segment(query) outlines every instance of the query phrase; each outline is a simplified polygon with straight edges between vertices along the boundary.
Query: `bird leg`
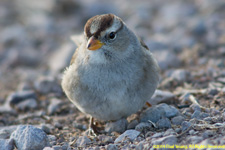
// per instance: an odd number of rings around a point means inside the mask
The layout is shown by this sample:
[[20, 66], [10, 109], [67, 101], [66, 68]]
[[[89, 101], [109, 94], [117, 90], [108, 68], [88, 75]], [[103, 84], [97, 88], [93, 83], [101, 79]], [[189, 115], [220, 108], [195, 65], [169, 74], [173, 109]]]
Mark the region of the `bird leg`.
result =
[[96, 125], [94, 121], [94, 118], [92, 117], [90, 117], [89, 126], [88, 132], [89, 130], [88, 134], [91, 135], [97, 136], [96, 133], [100, 133], [99, 132]]

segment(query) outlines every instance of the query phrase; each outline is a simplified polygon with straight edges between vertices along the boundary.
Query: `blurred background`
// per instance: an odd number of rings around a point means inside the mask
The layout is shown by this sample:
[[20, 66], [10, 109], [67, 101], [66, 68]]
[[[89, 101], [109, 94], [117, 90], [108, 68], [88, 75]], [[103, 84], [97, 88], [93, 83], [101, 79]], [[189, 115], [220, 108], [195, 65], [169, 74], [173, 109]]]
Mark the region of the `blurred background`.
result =
[[[141, 0], [137, 1], [131, 0], [115, 0], [111, 1], [97, 0], [41, 0], [37, 1], [25, 0], [0, 0], [0, 103], [4, 103], [6, 97], [10, 92], [23, 89], [35, 88], [38, 92], [45, 93], [56, 90], [56, 94], [60, 89], [59, 83], [62, 71], [68, 66], [71, 56], [76, 48], [76, 46], [70, 39], [71, 35], [83, 33], [83, 28], [86, 22], [89, 18], [98, 14], [113, 13], [117, 15], [123, 19], [129, 27], [133, 29], [137, 35], [141, 37], [156, 57], [161, 68], [161, 72], [162, 76], [169, 76], [171, 70], [179, 68], [187, 70], [193, 69], [198, 71], [198, 76], [204, 73], [215, 73], [216, 69], [220, 71], [225, 75], [224, 67], [225, 63], [225, 0], [219, 0]], [[57, 83], [57, 87], [52, 89], [46, 89], [46, 82], [52, 82]]]

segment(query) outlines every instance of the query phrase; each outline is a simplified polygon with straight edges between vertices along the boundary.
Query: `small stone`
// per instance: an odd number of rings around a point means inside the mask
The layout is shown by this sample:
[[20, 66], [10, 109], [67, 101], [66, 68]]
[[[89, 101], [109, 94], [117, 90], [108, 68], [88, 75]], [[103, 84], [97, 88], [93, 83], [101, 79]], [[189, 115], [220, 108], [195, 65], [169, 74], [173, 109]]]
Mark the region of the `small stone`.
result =
[[27, 99], [21, 102], [16, 105], [15, 104], [15, 108], [17, 108], [19, 110], [23, 110], [23, 111], [27, 110], [36, 109], [38, 105], [36, 99], [30, 98], [28, 99]]
[[50, 147], [46, 147], [42, 150], [54, 150], [54, 149]]
[[167, 91], [156, 90], [150, 100], [147, 101], [152, 105], [155, 105], [161, 103], [165, 102], [164, 103], [174, 99], [175, 97], [176, 96], [172, 93]]
[[50, 124], [41, 124], [41, 128], [46, 134], [50, 134], [52, 129], [53, 129], [53, 126]]
[[50, 103], [48, 107], [48, 111], [49, 115], [52, 115], [61, 109], [59, 108], [62, 107], [62, 100], [54, 98], [50, 100]]
[[53, 150], [62, 150], [62, 147], [59, 145], [54, 145], [56, 146], [52, 146]]
[[161, 104], [157, 106], [161, 108], [165, 111], [165, 117], [170, 118], [177, 116], [179, 113], [178, 109], [177, 109], [173, 106], [168, 105], [164, 103]]
[[6, 139], [10, 138], [11, 134], [17, 129], [18, 125], [11, 125], [13, 126], [0, 127], [0, 139]]
[[13, 150], [14, 148], [14, 141], [11, 139], [0, 139], [0, 150]]
[[177, 125], [181, 125], [182, 123], [185, 119], [183, 116], [176, 116], [171, 119], [172, 124]]
[[169, 119], [167, 118], [164, 118], [160, 119], [157, 123], [157, 127], [160, 129], [167, 128], [171, 128], [171, 123]]
[[210, 89], [208, 92], [208, 94], [214, 96], [218, 94], [219, 93], [218, 89]]
[[148, 120], [149, 120], [155, 123], [161, 118], [165, 116], [165, 111], [163, 109], [156, 106], [153, 106], [149, 108], [142, 113], [140, 117], [141, 122], [148, 122]]
[[163, 136], [174, 135], [176, 135], [176, 133], [173, 129], [169, 128], [171, 129], [167, 129]]
[[117, 138], [116, 139], [114, 143], [121, 143], [124, 139], [128, 139], [132, 141], [139, 136], [140, 132], [135, 130], [128, 130], [126, 131]]
[[200, 115], [200, 118], [204, 119], [205, 118], [209, 117], [210, 115], [211, 114], [207, 113], [202, 112]]
[[196, 133], [193, 129], [189, 131], [190, 136], [191, 135], [194, 135]]
[[191, 123], [187, 121], [183, 121], [181, 125], [182, 127], [181, 126], [182, 132], [183, 132], [188, 129], [191, 125]]
[[140, 132], [145, 132], [151, 129], [152, 127], [152, 125], [150, 123], [146, 122], [142, 122], [138, 124], [135, 128], [135, 130], [139, 131]]
[[197, 136], [191, 136], [187, 138], [187, 142], [190, 143], [195, 144], [200, 143], [203, 139], [203, 137]]
[[80, 136], [77, 140], [75, 144], [77, 145], [75, 146], [81, 147], [85, 147], [86, 145], [91, 143], [91, 140], [86, 136]]
[[45, 147], [48, 146], [48, 138], [45, 132], [40, 129], [35, 127], [31, 125], [20, 125], [12, 134], [10, 138], [13, 139], [17, 148], [22, 150], [41, 150]]
[[205, 133], [202, 134], [202, 136], [204, 139], [211, 137], [215, 134], [215, 132], [211, 130], [207, 130], [203, 132]]
[[200, 105], [196, 104], [193, 104], [189, 107], [194, 111], [201, 111]]
[[123, 133], [127, 128], [128, 121], [125, 119], [122, 119], [118, 120], [114, 122], [110, 122], [106, 124], [105, 131], [109, 133], [114, 132], [112, 131], [116, 132]]
[[118, 146], [114, 144], [110, 144], [106, 146], [106, 150], [118, 150]]
[[104, 135], [100, 135], [98, 136], [99, 140], [100, 141], [102, 142], [100, 143], [106, 144], [115, 142], [114, 141], [112, 138], [112, 137]]
[[31, 90], [27, 91], [22, 91], [16, 92], [8, 96], [6, 101], [11, 105], [15, 105], [27, 99], [35, 99], [37, 98], [35, 92]]
[[74, 127], [81, 130], [87, 130], [87, 126], [83, 124], [75, 122], [73, 122], [73, 127]]
[[200, 116], [201, 112], [197, 110], [192, 114], [191, 118], [194, 119], [192, 118], [200, 119]]
[[177, 139], [175, 135], [168, 135], [170, 136], [163, 137], [152, 141], [152, 144], [155, 145], [172, 145], [177, 144]]
[[135, 129], [135, 128], [138, 124], [139, 123], [136, 119], [134, 120], [133, 120], [128, 124], [127, 129]]
[[160, 132], [158, 133], [154, 133], [156, 134], [152, 135], [152, 138], [156, 138], [163, 137], [164, 132]]

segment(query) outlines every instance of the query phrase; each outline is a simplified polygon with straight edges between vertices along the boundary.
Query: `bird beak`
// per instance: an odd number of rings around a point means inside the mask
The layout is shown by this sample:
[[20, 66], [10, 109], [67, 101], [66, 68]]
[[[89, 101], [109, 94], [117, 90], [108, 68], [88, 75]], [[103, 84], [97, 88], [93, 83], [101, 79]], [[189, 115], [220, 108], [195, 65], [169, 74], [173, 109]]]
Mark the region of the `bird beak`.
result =
[[90, 50], [97, 50], [103, 46], [105, 44], [103, 43], [99, 40], [93, 37], [93, 36], [88, 40], [88, 44], [87, 48]]

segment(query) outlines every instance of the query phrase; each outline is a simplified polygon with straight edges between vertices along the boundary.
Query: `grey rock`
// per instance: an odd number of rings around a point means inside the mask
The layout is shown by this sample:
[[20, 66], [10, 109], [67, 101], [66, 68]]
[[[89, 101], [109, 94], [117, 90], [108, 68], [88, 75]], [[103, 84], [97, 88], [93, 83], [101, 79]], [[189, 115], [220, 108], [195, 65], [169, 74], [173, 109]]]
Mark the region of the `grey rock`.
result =
[[179, 69], [172, 71], [169, 76], [170, 77], [175, 80], [179, 82], [183, 82], [188, 80], [190, 77], [190, 72], [187, 71], [183, 69]]
[[7, 102], [11, 105], [15, 105], [27, 99], [35, 99], [37, 98], [35, 92], [31, 90], [27, 91], [20, 91], [13, 93], [7, 97]]
[[0, 127], [0, 139], [6, 139], [10, 138], [11, 134], [17, 129], [18, 125], [11, 125], [13, 126]]
[[126, 131], [117, 138], [116, 139], [114, 143], [119, 143], [123, 141], [124, 139], [128, 139], [132, 141], [139, 136], [140, 132], [135, 130], [128, 130]]
[[118, 150], [118, 146], [114, 144], [110, 144], [106, 146], [106, 150]]
[[138, 124], [135, 128], [135, 130], [140, 131], [138, 132], [143, 132], [147, 131], [152, 128], [152, 124], [151, 124], [147, 122], [142, 122]]
[[163, 136], [174, 135], [176, 135], [176, 133], [173, 129], [169, 128], [171, 129], [167, 129]]
[[139, 143], [138, 144], [136, 147], [136, 150], [143, 150], [144, 149], [143, 142], [141, 142]]
[[201, 117], [200, 116], [201, 112], [197, 110], [192, 114], [191, 118], [194, 119], [192, 118], [200, 119]]
[[200, 105], [196, 104], [191, 104], [190, 108], [194, 111], [201, 111]]
[[154, 57], [155, 55], [158, 62], [160, 69], [165, 70], [171, 67], [177, 67], [181, 65], [181, 63], [179, 59], [173, 51], [167, 50], [160, 50], [162, 51], [158, 51], [154, 52]]
[[177, 125], [181, 125], [182, 123], [185, 119], [183, 116], [176, 116], [171, 119], [172, 124]]
[[215, 134], [215, 131], [209, 130], [208, 130], [204, 131], [204, 133], [202, 135], [203, 138], [205, 139], [211, 137]]
[[59, 95], [63, 94], [62, 93], [62, 91], [61, 87], [53, 77], [42, 77], [40, 78], [36, 81], [34, 85], [36, 90], [42, 94], [55, 93]]
[[166, 144], [171, 145], [177, 144], [177, 139], [175, 135], [168, 135], [170, 136], [163, 137], [152, 141], [152, 144], [155, 145], [168, 145]]
[[156, 90], [150, 100], [147, 101], [152, 105], [154, 105], [165, 102], [172, 100], [174, 97], [175, 99], [175, 95], [172, 93], [167, 91], [157, 90]]
[[148, 122], [148, 120], [149, 120], [155, 123], [161, 118], [165, 116], [165, 112], [162, 108], [155, 106], [153, 106], [149, 108], [142, 113], [140, 117], [141, 122]]
[[52, 146], [53, 150], [62, 150], [62, 146], [58, 145], [54, 145], [56, 146]]
[[75, 144], [77, 145], [75, 146], [82, 147], [86, 146], [86, 145], [91, 143], [91, 140], [86, 136], [80, 136], [77, 140]]
[[164, 133], [165, 132], [160, 132], [158, 133], [154, 133], [156, 134], [152, 135], [152, 138], [156, 138], [163, 137]]
[[43, 130], [46, 134], [50, 134], [52, 129], [55, 128], [50, 124], [41, 124], [41, 128], [40, 126], [41, 130]]
[[189, 136], [191, 137], [187, 137], [187, 142], [190, 143], [195, 144], [200, 143], [203, 139], [203, 137], [199, 136]]
[[54, 98], [53, 99], [52, 98], [48, 107], [48, 111], [49, 115], [53, 115], [55, 113], [60, 110], [60, 108], [62, 105], [62, 100]]
[[160, 129], [165, 128], [171, 128], [171, 123], [169, 119], [167, 118], [163, 118], [159, 120], [158, 120], [156, 124], [158, 125], [156, 126]]
[[11, 139], [0, 139], [0, 150], [13, 150], [14, 148], [14, 141]]
[[30, 98], [28, 99], [27, 99], [21, 102], [16, 105], [15, 104], [15, 108], [17, 108], [19, 110], [27, 110], [36, 109], [38, 105], [36, 99]]
[[133, 129], [137, 126], [139, 122], [135, 119], [136, 120], [133, 120], [128, 124], [127, 129]]
[[12, 134], [10, 138], [14, 140], [15, 142], [15, 144], [18, 149], [19, 150], [41, 150], [49, 144], [48, 142], [48, 138], [45, 132], [40, 129], [35, 127], [31, 125], [20, 125]]
[[87, 130], [87, 126], [84, 124], [79, 123], [75, 122], [73, 122], [73, 127], [74, 127], [81, 130]]
[[167, 105], [168, 104], [163, 103], [156, 106], [153, 106], [148, 109], [142, 113], [140, 117], [142, 123], [143, 122], [148, 122], [146, 121], [150, 120], [155, 123], [160, 119], [164, 117], [171, 118], [175, 116], [179, 115], [179, 112], [175, 107]]
[[191, 125], [191, 123], [187, 121], [183, 121], [181, 125], [182, 127], [181, 126], [182, 131], [184, 131], [188, 129]]
[[113, 131], [117, 132], [122, 133], [127, 129], [128, 121], [125, 119], [122, 119], [118, 120], [114, 122], [110, 122], [106, 124], [105, 131], [109, 133], [113, 132]]
[[42, 150], [54, 150], [54, 149], [50, 147], [46, 147]]
[[200, 118], [203, 119], [209, 117], [210, 115], [211, 114], [202, 112], [200, 115]]
[[163, 108], [163, 109], [165, 112], [165, 117], [170, 118], [177, 116], [179, 113], [178, 109], [177, 109], [173, 106], [168, 105], [164, 103], [161, 104], [157, 106], [162, 108]]
[[209, 89], [208, 94], [214, 96], [218, 94], [219, 92], [219, 90], [217, 89]]
[[101, 143], [107, 143], [105, 144], [109, 143], [113, 143], [114, 141], [112, 138], [112, 137], [104, 135], [99, 135], [98, 138], [100, 142], [101, 140]]

